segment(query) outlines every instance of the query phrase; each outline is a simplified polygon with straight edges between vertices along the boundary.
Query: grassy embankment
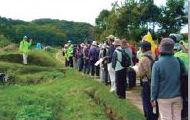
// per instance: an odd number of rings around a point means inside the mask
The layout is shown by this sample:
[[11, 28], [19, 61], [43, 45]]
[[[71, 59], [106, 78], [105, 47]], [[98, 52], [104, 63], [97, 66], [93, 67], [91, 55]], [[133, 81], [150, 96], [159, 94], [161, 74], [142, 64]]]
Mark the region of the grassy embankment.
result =
[[0, 86], [0, 120], [10, 120], [14, 119], [19, 120], [145, 120], [142, 114], [136, 107], [126, 100], [121, 100], [117, 98], [115, 94], [110, 93], [107, 87], [101, 83], [98, 82], [87, 76], [84, 76], [75, 70], [66, 67], [66, 73], [62, 67], [63, 65], [55, 59], [55, 53], [37, 52], [32, 52], [29, 57], [30, 61], [29, 60], [30, 65], [25, 66], [21, 64], [21, 57], [18, 53], [12, 52], [2, 52], [0, 55], [0, 70], [8, 74], [9, 78], [8, 83]]

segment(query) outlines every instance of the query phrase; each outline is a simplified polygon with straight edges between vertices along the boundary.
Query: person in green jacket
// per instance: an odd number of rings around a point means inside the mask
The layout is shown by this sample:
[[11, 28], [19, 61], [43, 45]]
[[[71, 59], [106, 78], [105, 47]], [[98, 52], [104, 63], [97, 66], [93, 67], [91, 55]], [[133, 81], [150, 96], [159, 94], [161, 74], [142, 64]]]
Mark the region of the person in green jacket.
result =
[[180, 45], [176, 44], [174, 45], [174, 49], [175, 53], [174, 56], [179, 58], [184, 62], [186, 69], [187, 72], [188, 70], [189, 61], [188, 56], [188, 52], [187, 52], [184, 50], [183, 49]]
[[22, 53], [23, 57], [23, 64], [27, 64], [27, 59], [29, 50], [29, 46], [30, 47], [32, 43], [32, 39], [31, 38], [28, 42], [27, 40], [28, 40], [27, 36], [24, 36], [22, 41], [20, 42], [19, 51]]
[[67, 46], [68, 44], [68, 46], [65, 53], [65, 57], [67, 61], [68, 62], [66, 66], [74, 67], [73, 66], [73, 44], [72, 46], [71, 41], [68, 41]]

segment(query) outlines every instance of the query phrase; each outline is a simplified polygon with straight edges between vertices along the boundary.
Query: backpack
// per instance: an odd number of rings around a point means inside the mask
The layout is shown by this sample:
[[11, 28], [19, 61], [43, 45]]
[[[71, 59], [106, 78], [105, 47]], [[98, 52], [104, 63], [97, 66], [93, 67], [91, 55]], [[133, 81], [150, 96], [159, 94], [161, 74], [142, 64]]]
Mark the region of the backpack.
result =
[[143, 55], [146, 57], [151, 61], [151, 72], [152, 70], [153, 65], [156, 60], [154, 60], [151, 56], [147, 55]]
[[121, 60], [117, 60], [120, 62], [121, 66], [125, 68], [130, 66], [131, 64], [131, 60], [129, 56], [125, 51], [126, 50], [117, 49], [120, 53], [121, 51], [122, 58], [121, 59], [123, 60], [119, 61]]

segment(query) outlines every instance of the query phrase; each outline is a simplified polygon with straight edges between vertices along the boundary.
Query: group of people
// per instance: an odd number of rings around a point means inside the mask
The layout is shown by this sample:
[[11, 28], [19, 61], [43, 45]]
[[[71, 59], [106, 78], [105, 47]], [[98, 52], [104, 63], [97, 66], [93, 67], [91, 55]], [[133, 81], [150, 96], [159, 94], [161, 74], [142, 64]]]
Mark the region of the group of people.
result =
[[[126, 88], [133, 88], [136, 84], [136, 78], [140, 78], [141, 92], [142, 103], [145, 116], [147, 120], [158, 120], [158, 111], [160, 116], [161, 120], [179, 120], [183, 118], [187, 119], [188, 97], [187, 87], [188, 71], [188, 48], [186, 43], [176, 34], [172, 34], [166, 38], [162, 38], [159, 47], [155, 47], [152, 40], [150, 40], [151, 36], [149, 32], [148, 34], [143, 37], [142, 40], [138, 46], [131, 44], [125, 39], [120, 39], [112, 35], [108, 35], [106, 42], [98, 44], [96, 41], [91, 42], [82, 43], [78, 45], [72, 45], [70, 40], [63, 48], [63, 53], [65, 57], [66, 66], [74, 67], [85, 74], [88, 74], [95, 77], [95, 78], [99, 77], [106, 85], [110, 85], [110, 93], [115, 91], [120, 99], [126, 99]], [[156, 113], [153, 111], [156, 107]]]
[[[94, 40], [91, 44], [90, 42], [82, 43], [76, 46], [72, 45], [70, 41], [65, 45], [63, 49], [63, 53], [65, 57], [65, 65], [68, 66], [77, 68], [77, 69], [85, 74], [88, 74], [95, 77], [95, 78], [99, 78], [107, 85], [111, 85], [110, 92], [117, 91], [119, 97], [124, 99], [126, 95], [125, 94], [126, 86], [127, 84], [129, 88], [136, 86], [136, 74], [134, 70], [132, 69], [127, 71], [130, 74], [126, 74], [126, 70], [128, 66], [121, 66], [121, 65], [117, 63], [117, 57], [120, 57], [120, 58], [122, 62], [121, 56], [122, 58], [123, 53], [127, 52], [126, 56], [128, 61], [129, 61], [129, 65], [133, 65], [137, 60], [134, 59], [133, 56], [135, 57], [136, 55], [135, 47], [131, 46], [130, 47], [134, 48], [134, 51], [130, 48], [128, 43], [127, 40], [123, 39], [122, 41], [118, 39], [115, 40], [115, 36], [111, 35], [107, 37], [107, 41], [103, 44], [99, 44], [95, 41]], [[116, 85], [116, 79], [120, 80], [120, 78], [122, 78], [121, 83], [119, 81]], [[116, 90], [116, 88], [123, 88], [120, 90]], [[124, 74], [121, 72], [122, 70]], [[125, 81], [128, 80], [128, 82]], [[120, 87], [115, 87], [118, 86]], [[118, 52], [118, 56], [117, 55]]]

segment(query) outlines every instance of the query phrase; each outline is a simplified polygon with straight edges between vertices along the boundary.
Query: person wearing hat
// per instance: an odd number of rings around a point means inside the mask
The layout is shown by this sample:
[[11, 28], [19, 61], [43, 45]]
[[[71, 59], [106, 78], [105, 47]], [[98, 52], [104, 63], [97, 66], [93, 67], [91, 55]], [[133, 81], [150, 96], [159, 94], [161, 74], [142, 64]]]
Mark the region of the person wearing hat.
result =
[[22, 53], [23, 57], [23, 64], [27, 65], [26, 64], [28, 63], [27, 60], [29, 50], [29, 46], [30, 47], [32, 43], [32, 39], [31, 38], [29, 42], [27, 41], [28, 37], [26, 36], [24, 36], [22, 41], [20, 43], [19, 47], [19, 51]]
[[[131, 89], [131, 88], [136, 86], [136, 72], [132, 69], [128, 69], [127, 72], [128, 84], [128, 88]], [[129, 56], [131, 61], [131, 66], [135, 65], [133, 63], [132, 57], [133, 57], [132, 53], [132, 49], [130, 48], [129, 44], [126, 39], [122, 39], [122, 47], [121, 45], [122, 49], [124, 49], [126, 53], [128, 53]]]
[[174, 45], [174, 41], [170, 38], [163, 38], [160, 44], [160, 55], [159, 59], [155, 62], [152, 69], [151, 84], [151, 101], [153, 108], [155, 105], [155, 101], [158, 101], [159, 111], [161, 119], [162, 120], [181, 120], [182, 100], [180, 86], [181, 81], [180, 80], [180, 63], [183, 63], [180, 61], [175, 57], [174, 56], [174, 49], [173, 51]]
[[107, 59], [104, 59], [105, 56], [106, 58], [106, 53], [108, 52], [108, 48], [109, 48], [107, 41], [103, 44], [102, 44], [99, 56], [99, 58], [102, 58], [103, 60], [100, 65], [100, 69], [101, 67], [100, 71], [102, 76], [101, 76], [103, 81], [105, 85], [109, 85], [109, 77], [108, 72], [107, 61], [108, 63]]
[[182, 114], [181, 114], [183, 119], [186, 120], [188, 117], [188, 71], [189, 61], [188, 54], [184, 48], [183, 50], [183, 46], [180, 45], [175, 43], [174, 48], [174, 54], [175, 52], [174, 56], [178, 58], [183, 61], [183, 62], [185, 66], [185, 70], [182, 80], [183, 78], [183, 85], [181, 85], [182, 92], [183, 91], [184, 91], [182, 95], [183, 101], [183, 103]]
[[65, 56], [67, 63], [66, 67], [67, 66], [73, 67], [73, 44], [72, 46], [70, 39], [67, 44], [68, 46], [65, 53]]
[[151, 74], [151, 70], [153, 62], [154, 62], [154, 58], [152, 54], [151, 47], [151, 43], [150, 43], [146, 41], [142, 41], [144, 42], [140, 43], [140, 48], [142, 53], [141, 58], [137, 64], [135, 65], [137, 69], [137, 76], [141, 77], [140, 78], [141, 92], [141, 97], [144, 113], [145, 116], [147, 120], [157, 120], [157, 118], [156, 114], [153, 113], [153, 108], [151, 104], [150, 93]]
[[108, 79], [109, 77], [108, 84], [111, 83], [110, 93], [111, 92], [112, 92], [116, 90], [115, 79], [115, 72], [113, 68], [112, 67], [112, 61], [111, 63], [113, 55], [115, 48], [115, 46], [113, 44], [115, 37], [113, 35], [109, 35], [107, 38], [106, 36], [108, 45], [106, 55], [104, 58], [106, 62], [107, 60], [107, 63], [108, 77], [109, 75]]
[[123, 66], [122, 65], [123, 56], [121, 55], [124, 53], [121, 53], [126, 51], [121, 48], [122, 43], [120, 39], [116, 39], [113, 44], [115, 47], [116, 48], [113, 54], [112, 61], [112, 68], [114, 69], [115, 73], [115, 78], [116, 88], [116, 92], [119, 98], [121, 99], [125, 99], [126, 97], [126, 82], [127, 72], [127, 68]]

